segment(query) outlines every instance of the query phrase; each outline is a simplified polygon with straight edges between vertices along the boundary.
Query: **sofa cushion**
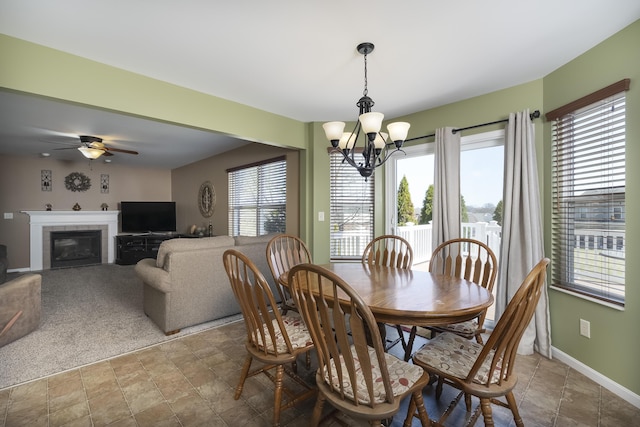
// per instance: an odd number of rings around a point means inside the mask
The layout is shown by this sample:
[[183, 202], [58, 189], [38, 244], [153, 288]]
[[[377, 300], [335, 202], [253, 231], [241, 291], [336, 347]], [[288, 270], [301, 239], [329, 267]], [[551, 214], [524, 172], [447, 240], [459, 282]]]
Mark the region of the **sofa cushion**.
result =
[[257, 243], [266, 243], [270, 241], [274, 237], [281, 233], [272, 233], [259, 236], [238, 236], [234, 237], [236, 246], [242, 246]]
[[164, 268], [167, 253], [178, 251], [185, 251], [207, 249], [219, 247], [226, 247], [235, 245], [233, 237], [227, 236], [217, 236], [213, 237], [193, 238], [177, 238], [163, 241], [158, 250], [156, 261], [156, 266], [160, 268]]

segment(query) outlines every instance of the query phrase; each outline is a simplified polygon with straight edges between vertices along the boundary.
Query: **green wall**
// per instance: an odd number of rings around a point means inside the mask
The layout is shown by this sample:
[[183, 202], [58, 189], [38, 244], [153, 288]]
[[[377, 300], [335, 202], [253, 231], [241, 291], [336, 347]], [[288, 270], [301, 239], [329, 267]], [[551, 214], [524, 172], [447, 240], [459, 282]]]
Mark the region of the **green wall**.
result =
[[[625, 297], [626, 302], [624, 312], [550, 289], [550, 302], [552, 326], [552, 342], [554, 346], [635, 393], [640, 395], [640, 370], [637, 366], [637, 360], [640, 354], [640, 343], [638, 329], [640, 322], [640, 287], [636, 285], [635, 279], [640, 276], [640, 266], [635, 255], [640, 253], [640, 222], [634, 220], [640, 217], [640, 168], [636, 169], [633, 165], [640, 160], [640, 20], [543, 78], [544, 110], [549, 111], [625, 78], [631, 78], [630, 90], [626, 93], [627, 109], [626, 159], [627, 163], [626, 198], [626, 257], [633, 262], [626, 263], [626, 273], [627, 283]], [[550, 157], [551, 137], [550, 122], [545, 125], [544, 150], [544, 165], [546, 177], [550, 175], [551, 167]], [[550, 223], [551, 211], [548, 207], [545, 211], [545, 239], [547, 253], [551, 253], [550, 244]], [[591, 321], [591, 339], [579, 335], [579, 318]], [[550, 184], [545, 182], [546, 205], [551, 207]]]
[[[0, 64], [0, 87], [160, 120], [219, 132], [273, 145], [300, 149], [301, 192], [300, 221], [301, 236], [309, 243], [316, 263], [326, 262], [329, 257], [329, 221], [319, 222], [317, 212], [324, 211], [328, 220], [329, 206], [329, 163], [326, 140], [320, 123], [307, 124], [94, 62], [58, 51], [0, 35], [0, 49], [5, 60]], [[506, 118], [510, 112], [539, 109], [543, 113], [623, 78], [632, 78], [628, 99], [627, 164], [640, 157], [640, 90], [636, 89], [640, 76], [640, 20], [616, 35], [540, 80], [399, 118], [412, 122], [409, 138], [433, 133], [436, 128], [446, 126], [462, 127]], [[625, 311], [619, 311], [550, 290], [553, 346], [635, 393], [640, 395], [640, 375], [635, 362], [640, 346], [635, 327], [640, 324], [639, 287], [628, 286]], [[541, 183], [545, 232], [545, 242], [549, 242], [549, 164], [550, 128], [542, 118], [534, 121]], [[637, 218], [640, 205], [638, 190], [640, 170], [628, 167], [627, 218]], [[376, 172], [376, 236], [384, 232], [384, 170]], [[639, 224], [629, 221], [627, 231], [627, 254], [631, 260], [638, 251]], [[578, 318], [590, 320], [592, 339], [579, 337]], [[627, 277], [639, 277], [640, 265], [627, 264]], [[466, 135], [498, 129], [494, 126], [468, 131]]]

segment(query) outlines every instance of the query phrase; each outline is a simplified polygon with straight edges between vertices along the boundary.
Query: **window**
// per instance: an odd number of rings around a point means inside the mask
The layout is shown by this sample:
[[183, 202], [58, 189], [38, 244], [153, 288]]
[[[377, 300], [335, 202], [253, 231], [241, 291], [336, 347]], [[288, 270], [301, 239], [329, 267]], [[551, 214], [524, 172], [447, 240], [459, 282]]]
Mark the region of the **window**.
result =
[[286, 232], [286, 157], [281, 157], [254, 164], [227, 170], [228, 174], [229, 201], [228, 224], [230, 236], [255, 236], [275, 232]]
[[553, 256], [552, 285], [560, 289], [617, 305], [624, 305], [625, 288], [625, 91], [629, 85], [628, 79], [604, 89], [547, 114], [547, 119], [552, 121], [552, 250]]
[[[374, 238], [374, 179], [375, 173], [366, 180], [359, 173], [356, 168], [343, 161], [343, 155], [338, 152], [330, 152], [330, 260], [360, 259], [366, 246]], [[361, 154], [355, 154], [356, 160], [364, 162]]]

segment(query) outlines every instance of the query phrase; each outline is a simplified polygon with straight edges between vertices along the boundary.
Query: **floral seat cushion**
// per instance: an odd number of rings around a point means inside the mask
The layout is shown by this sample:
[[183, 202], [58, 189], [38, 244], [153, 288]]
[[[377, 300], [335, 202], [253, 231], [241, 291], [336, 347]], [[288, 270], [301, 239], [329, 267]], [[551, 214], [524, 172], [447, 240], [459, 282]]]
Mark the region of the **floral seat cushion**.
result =
[[[293, 350], [306, 347], [312, 345], [312, 340], [306, 327], [302, 319], [299, 314], [295, 312], [291, 312], [281, 316], [282, 321], [292, 346]], [[273, 328], [275, 332], [276, 344], [276, 349], [279, 354], [288, 352], [287, 346], [277, 321], [274, 317], [272, 321]], [[275, 354], [273, 343], [266, 324], [264, 330], [267, 352]], [[264, 348], [261, 335], [256, 333], [254, 335], [260, 348]]]
[[[419, 350], [414, 354], [413, 358], [418, 361], [426, 365], [431, 366], [445, 374], [462, 379], [466, 378], [477, 358], [483, 349], [483, 345], [477, 343], [449, 332], [445, 332], [438, 335], [427, 343]], [[493, 349], [483, 363], [477, 374], [474, 378], [474, 382], [483, 384], [487, 382], [491, 362], [494, 353]], [[491, 379], [491, 383], [497, 383], [500, 375], [500, 365], [494, 372]]]
[[459, 323], [451, 324], [444, 326], [440, 326], [438, 329], [450, 331], [455, 333], [462, 334], [469, 336], [473, 336], [478, 330], [478, 322], [474, 320], [462, 322]]
[[[403, 361], [389, 354], [384, 353], [394, 396], [403, 394], [417, 382], [425, 371], [421, 367]], [[380, 369], [377, 365], [377, 357], [374, 348], [370, 347], [368, 349], [370, 360], [374, 366], [372, 374], [375, 389], [374, 392], [374, 403], [382, 403], [386, 400], [386, 396], [383, 383]], [[347, 398], [354, 400], [354, 394], [352, 385], [350, 384], [346, 366], [342, 356], [339, 361], [341, 361], [345, 391], [344, 392]], [[369, 404], [369, 397], [364, 379], [361, 375], [358, 375], [358, 402], [365, 404]], [[339, 391], [339, 379], [335, 373], [335, 361], [333, 358], [330, 362], [332, 371], [334, 375], [332, 382], [334, 388]], [[362, 371], [353, 345], [350, 348], [356, 364], [356, 372]], [[325, 382], [330, 383], [329, 376], [329, 372], [325, 370]]]

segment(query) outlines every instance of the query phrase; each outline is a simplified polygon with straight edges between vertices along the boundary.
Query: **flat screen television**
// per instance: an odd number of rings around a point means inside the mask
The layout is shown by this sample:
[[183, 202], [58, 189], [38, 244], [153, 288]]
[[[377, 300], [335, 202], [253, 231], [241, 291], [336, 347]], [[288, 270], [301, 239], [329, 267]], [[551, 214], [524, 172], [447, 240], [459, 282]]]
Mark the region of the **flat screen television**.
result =
[[125, 201], [120, 202], [121, 226], [122, 233], [163, 233], [176, 231], [176, 207], [175, 202]]

